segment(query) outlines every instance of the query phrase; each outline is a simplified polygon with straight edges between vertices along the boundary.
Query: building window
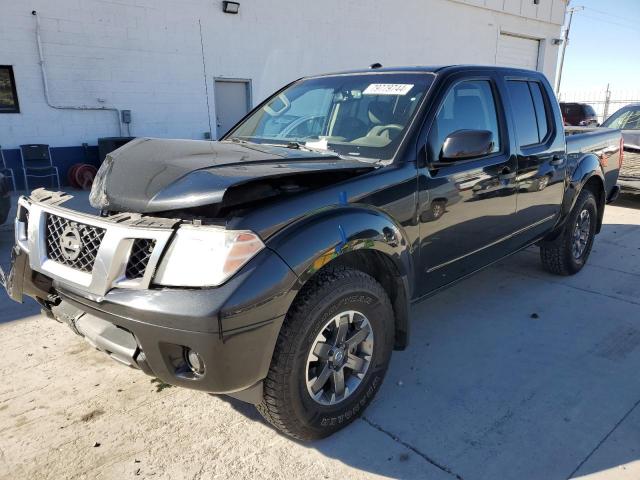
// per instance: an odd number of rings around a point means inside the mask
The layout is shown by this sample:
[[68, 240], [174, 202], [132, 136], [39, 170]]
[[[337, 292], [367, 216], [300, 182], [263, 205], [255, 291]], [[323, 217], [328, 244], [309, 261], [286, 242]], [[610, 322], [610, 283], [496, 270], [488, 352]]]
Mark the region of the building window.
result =
[[4, 66], [0, 65], [0, 113], [19, 113], [19, 106], [15, 80], [12, 66]]

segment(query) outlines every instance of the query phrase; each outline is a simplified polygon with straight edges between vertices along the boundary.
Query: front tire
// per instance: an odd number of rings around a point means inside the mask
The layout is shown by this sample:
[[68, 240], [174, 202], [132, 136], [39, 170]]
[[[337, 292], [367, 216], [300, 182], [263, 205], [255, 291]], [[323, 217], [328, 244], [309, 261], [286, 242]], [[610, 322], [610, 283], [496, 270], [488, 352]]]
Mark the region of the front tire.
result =
[[593, 192], [586, 190], [582, 190], [573, 208], [566, 221], [562, 231], [557, 238], [550, 242], [542, 242], [540, 249], [540, 254], [543, 267], [552, 273], [560, 275], [572, 275], [580, 271], [586, 263], [592, 248], [597, 226], [597, 203]]
[[390, 300], [381, 285], [366, 273], [342, 267], [336, 267], [319, 273], [303, 289], [287, 315], [278, 338], [269, 372], [265, 380], [263, 401], [256, 407], [265, 419], [284, 433], [301, 440], [311, 440], [325, 437], [348, 425], [363, 412], [381, 385], [389, 362], [394, 340], [394, 318]]

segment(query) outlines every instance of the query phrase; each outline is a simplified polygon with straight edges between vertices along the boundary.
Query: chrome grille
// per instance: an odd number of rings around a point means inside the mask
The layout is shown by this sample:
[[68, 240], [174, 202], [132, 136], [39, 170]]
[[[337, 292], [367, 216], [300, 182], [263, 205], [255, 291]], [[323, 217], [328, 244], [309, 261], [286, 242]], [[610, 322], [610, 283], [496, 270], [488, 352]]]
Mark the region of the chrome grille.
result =
[[[53, 214], [48, 214], [46, 220], [46, 235], [47, 255], [50, 260], [70, 267], [83, 272], [91, 273], [103, 238], [107, 230], [102, 228], [75, 222]], [[61, 241], [63, 234], [67, 228], [77, 229], [80, 238], [79, 253], [76, 258], [70, 258], [64, 253]]]
[[136, 239], [133, 244], [126, 270], [126, 279], [138, 279], [144, 277], [151, 255], [155, 246], [155, 240], [149, 239]]

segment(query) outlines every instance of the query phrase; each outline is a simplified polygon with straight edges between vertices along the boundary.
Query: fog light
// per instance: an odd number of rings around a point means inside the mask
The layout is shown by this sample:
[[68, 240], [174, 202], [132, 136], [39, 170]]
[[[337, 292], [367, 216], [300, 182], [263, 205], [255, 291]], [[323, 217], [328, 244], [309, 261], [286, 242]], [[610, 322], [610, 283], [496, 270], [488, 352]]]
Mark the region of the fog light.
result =
[[204, 374], [205, 367], [204, 362], [200, 354], [195, 351], [191, 349], [186, 349], [186, 357], [187, 363], [189, 367], [194, 374], [200, 375]]

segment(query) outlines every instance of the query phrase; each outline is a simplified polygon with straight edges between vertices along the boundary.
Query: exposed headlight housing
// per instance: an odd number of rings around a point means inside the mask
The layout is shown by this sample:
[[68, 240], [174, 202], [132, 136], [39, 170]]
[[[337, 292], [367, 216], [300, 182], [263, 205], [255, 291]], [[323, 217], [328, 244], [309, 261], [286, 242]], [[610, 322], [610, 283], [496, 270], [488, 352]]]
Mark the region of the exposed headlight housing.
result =
[[186, 287], [208, 287], [221, 285], [260, 251], [264, 248], [264, 244], [255, 233], [248, 231], [233, 231], [218, 227], [183, 225], [177, 231], [163, 258], [154, 278], [154, 283], [165, 286]]
[[106, 180], [113, 166], [113, 158], [109, 155], [107, 155], [99, 169], [93, 182], [89, 197], [89, 199], [91, 206], [102, 211], [108, 207], [108, 198], [106, 190]]

